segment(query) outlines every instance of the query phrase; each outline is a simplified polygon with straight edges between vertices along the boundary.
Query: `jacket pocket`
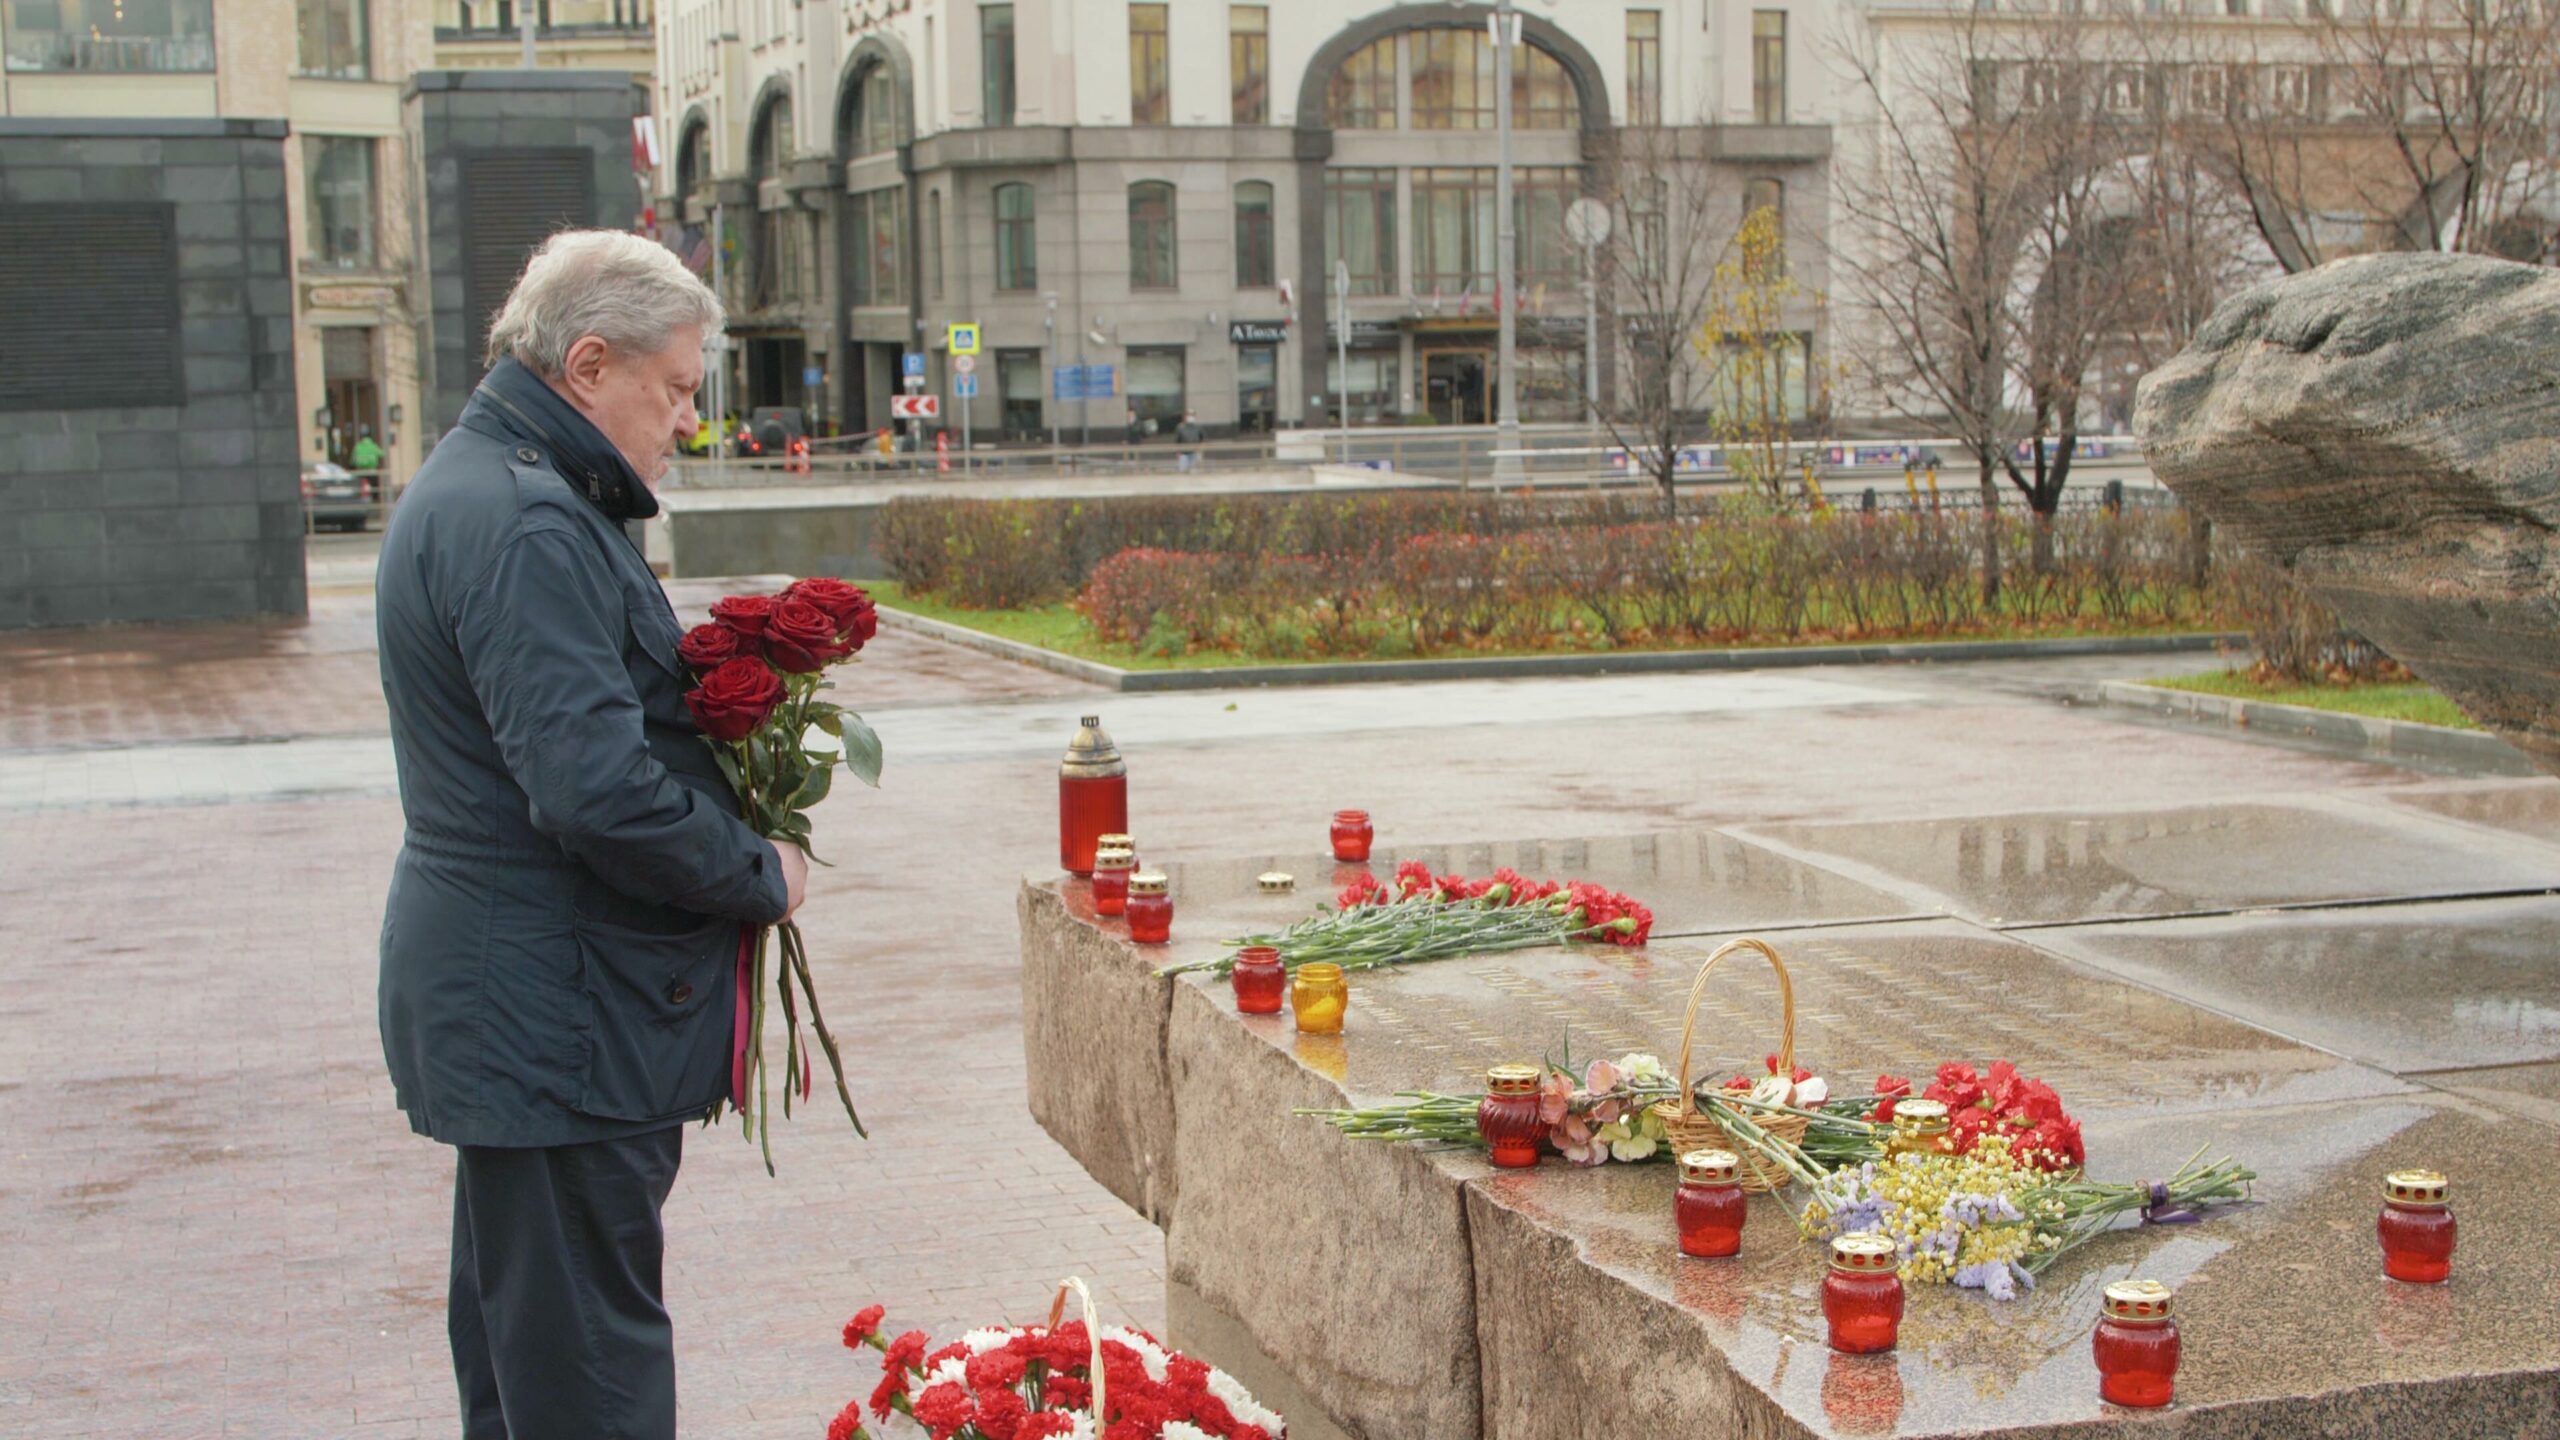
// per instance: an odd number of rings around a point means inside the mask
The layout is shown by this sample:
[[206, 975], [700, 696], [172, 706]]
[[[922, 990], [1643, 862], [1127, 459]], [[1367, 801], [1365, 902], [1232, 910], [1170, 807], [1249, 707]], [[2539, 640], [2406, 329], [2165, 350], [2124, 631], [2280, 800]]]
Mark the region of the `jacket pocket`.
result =
[[705, 1112], [727, 1095], [734, 1002], [734, 972], [741, 932], [737, 922], [717, 919], [680, 933], [657, 933], [582, 917], [576, 922], [581, 988], [589, 1044], [576, 1110], [600, 1118], [631, 1121], [684, 1120]]

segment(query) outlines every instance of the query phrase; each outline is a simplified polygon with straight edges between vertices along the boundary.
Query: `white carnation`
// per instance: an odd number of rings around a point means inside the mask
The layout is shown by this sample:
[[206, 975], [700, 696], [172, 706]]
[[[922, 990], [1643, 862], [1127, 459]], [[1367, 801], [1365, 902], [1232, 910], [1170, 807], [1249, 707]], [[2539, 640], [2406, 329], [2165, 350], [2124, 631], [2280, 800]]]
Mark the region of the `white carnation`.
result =
[[1227, 1406], [1232, 1415], [1241, 1422], [1258, 1426], [1277, 1436], [1285, 1431], [1285, 1423], [1280, 1416], [1260, 1405], [1240, 1383], [1221, 1370], [1211, 1367], [1206, 1382], [1206, 1389]]
[[966, 1386], [965, 1360], [954, 1355], [943, 1360], [927, 1373], [922, 1388], [941, 1383], [952, 1383]]
[[1138, 1355], [1150, 1380], [1159, 1383], [1164, 1381], [1168, 1372], [1168, 1357], [1162, 1349], [1144, 1336], [1122, 1327], [1106, 1327], [1102, 1332], [1103, 1339], [1125, 1345]]
[[1185, 1421], [1174, 1420], [1166, 1422], [1160, 1433], [1160, 1440], [1213, 1440], [1209, 1433]]
[[973, 1356], [987, 1353], [1004, 1348], [1013, 1339], [1016, 1332], [1004, 1329], [979, 1329], [966, 1332], [961, 1340]]
[[1822, 1077], [1816, 1076], [1794, 1084], [1792, 1104], [1799, 1108], [1813, 1108], [1825, 1102], [1829, 1096], [1827, 1082]]

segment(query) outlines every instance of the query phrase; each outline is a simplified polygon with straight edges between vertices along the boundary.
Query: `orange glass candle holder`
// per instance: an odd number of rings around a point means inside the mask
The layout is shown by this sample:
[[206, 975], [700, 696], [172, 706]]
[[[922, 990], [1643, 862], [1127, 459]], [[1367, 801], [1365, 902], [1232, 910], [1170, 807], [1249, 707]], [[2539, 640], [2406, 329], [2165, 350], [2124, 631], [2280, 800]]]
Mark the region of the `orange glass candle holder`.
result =
[[2093, 1356], [2100, 1374], [2101, 1398], [2112, 1404], [2137, 1408], [2156, 1408], [2168, 1405], [2174, 1397], [2174, 1379], [2180, 1357], [2180, 1338], [2171, 1311], [2171, 1292], [2167, 1287], [2149, 1279], [2114, 1282], [2103, 1289], [2103, 1316], [2093, 1335]]
[[1347, 982], [1342, 966], [1329, 962], [1310, 962], [1299, 966], [1290, 976], [1291, 1003], [1297, 1029], [1308, 1034], [1337, 1034], [1342, 1030], [1347, 1006]]
[[1680, 1182], [1673, 1205], [1679, 1249], [1683, 1255], [1701, 1258], [1723, 1258], [1738, 1254], [1742, 1230], [1748, 1215], [1748, 1199], [1740, 1185], [1738, 1156], [1727, 1150], [1701, 1149], [1679, 1156]]
[[1850, 1354], [1870, 1354], [1894, 1349], [1905, 1304], [1904, 1288], [1898, 1274], [1898, 1254], [1894, 1241], [1880, 1233], [1862, 1232], [1837, 1237], [1832, 1244], [1831, 1267], [1822, 1284], [1821, 1299], [1831, 1349]]
[[2384, 1203], [2376, 1224], [2383, 1253], [2385, 1274], [2392, 1279], [2415, 1284], [2439, 1284], [2447, 1279], [2456, 1242], [2456, 1221], [2449, 1207], [2449, 1182], [2444, 1174], [2430, 1170], [2392, 1171], [2384, 1180]]
[[1539, 1163], [1539, 1144], [1547, 1130], [1540, 1118], [1539, 1088], [1541, 1073], [1536, 1065], [1507, 1064], [1491, 1068], [1486, 1075], [1487, 1094], [1477, 1109], [1477, 1129], [1491, 1147], [1492, 1163], [1499, 1168], [1529, 1168]]

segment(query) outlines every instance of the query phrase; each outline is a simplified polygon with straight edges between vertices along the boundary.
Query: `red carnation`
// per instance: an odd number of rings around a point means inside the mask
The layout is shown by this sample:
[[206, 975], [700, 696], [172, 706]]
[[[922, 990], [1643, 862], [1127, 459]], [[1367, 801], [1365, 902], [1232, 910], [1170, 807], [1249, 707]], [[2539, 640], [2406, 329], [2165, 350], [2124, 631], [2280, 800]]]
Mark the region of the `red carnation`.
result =
[[966, 1363], [965, 1371], [968, 1382], [973, 1389], [984, 1392], [994, 1389], [1007, 1389], [1020, 1383], [1028, 1367], [1023, 1358], [1007, 1349], [996, 1349], [971, 1357]]
[[812, 673], [850, 653], [851, 646], [839, 638], [834, 622], [819, 608], [795, 599], [787, 599], [773, 607], [762, 636], [768, 657], [777, 668], [794, 673]]
[[1908, 1078], [1881, 1073], [1876, 1080], [1873, 1093], [1882, 1098], [1873, 1115], [1876, 1124], [1890, 1123], [1894, 1116], [1897, 1099], [1910, 1096], [1912, 1086]]
[[866, 1434], [861, 1423], [862, 1403], [857, 1401], [848, 1403], [830, 1423], [826, 1431], [826, 1440], [860, 1440]]
[[858, 1348], [872, 1339], [877, 1333], [879, 1325], [885, 1314], [885, 1306], [873, 1304], [856, 1313], [846, 1324], [843, 1331], [843, 1342], [847, 1348]]
[[976, 1413], [972, 1424], [990, 1440], [1018, 1440], [1023, 1422], [1028, 1416], [1027, 1404], [1017, 1392], [1009, 1388], [979, 1389], [975, 1396]]
[[927, 1348], [928, 1338], [923, 1332], [912, 1330], [898, 1336], [885, 1347], [883, 1366], [884, 1373], [899, 1374], [919, 1366]]
[[753, 639], [732, 628], [715, 622], [694, 627], [683, 636], [678, 645], [679, 658], [684, 664], [698, 672], [707, 672], [732, 659], [760, 653]]
[[954, 1341], [927, 1355], [919, 1367], [929, 1372], [939, 1367], [945, 1359], [963, 1358], [968, 1355], [968, 1347], [964, 1342]]
[[907, 1375], [903, 1370], [892, 1370], [885, 1376], [869, 1398], [868, 1403], [871, 1413], [880, 1420], [886, 1421], [896, 1402], [906, 1394]]
[[974, 1408], [961, 1385], [946, 1381], [928, 1386], [917, 1395], [912, 1403], [913, 1417], [937, 1440], [946, 1440], [971, 1420]]
[[1015, 1433], [1015, 1440], [1052, 1440], [1072, 1434], [1074, 1427], [1074, 1415], [1059, 1411], [1045, 1411], [1028, 1417]]
[[763, 660], [742, 657], [726, 661], [702, 677], [699, 686], [684, 697], [701, 730], [718, 741], [733, 742], [744, 738], [764, 723], [784, 697], [782, 681]]
[[713, 619], [751, 637], [762, 635], [777, 602], [773, 596], [728, 596], [714, 603], [708, 610]]

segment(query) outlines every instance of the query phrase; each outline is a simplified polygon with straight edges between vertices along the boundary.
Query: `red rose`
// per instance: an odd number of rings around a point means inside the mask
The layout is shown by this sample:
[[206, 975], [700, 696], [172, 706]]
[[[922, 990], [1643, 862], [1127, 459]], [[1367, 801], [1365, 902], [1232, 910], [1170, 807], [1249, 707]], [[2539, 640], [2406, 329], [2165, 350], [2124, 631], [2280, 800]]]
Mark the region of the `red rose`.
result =
[[801, 600], [823, 611], [842, 628], [857, 610], [869, 604], [867, 592], [836, 577], [811, 577], [797, 582], [784, 590], [781, 598]]
[[851, 652], [850, 646], [839, 640], [835, 622], [815, 606], [797, 599], [786, 599], [772, 607], [762, 637], [768, 657], [777, 668], [794, 673], [811, 673]]
[[732, 659], [756, 655], [758, 651], [753, 640], [735, 629], [715, 622], [694, 627], [686, 632], [678, 646], [679, 659], [697, 672], [707, 672]]
[[858, 1348], [869, 1341], [876, 1333], [885, 1313], [884, 1305], [874, 1304], [863, 1309], [848, 1321], [843, 1330], [843, 1341], [847, 1348]]
[[776, 602], [773, 597], [755, 596], [729, 596], [713, 604], [709, 612], [713, 619], [751, 637], [762, 635]]
[[713, 738], [730, 742], [741, 740], [762, 725], [782, 700], [785, 691], [780, 679], [763, 660], [742, 657], [726, 661], [702, 677], [698, 688], [685, 694], [686, 702], [701, 729]]

